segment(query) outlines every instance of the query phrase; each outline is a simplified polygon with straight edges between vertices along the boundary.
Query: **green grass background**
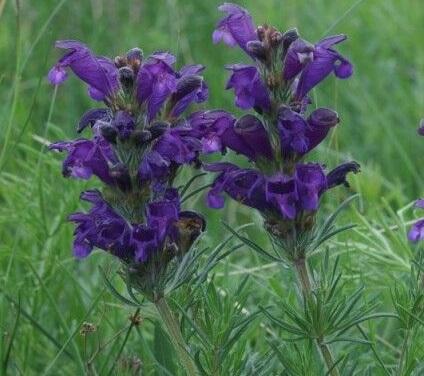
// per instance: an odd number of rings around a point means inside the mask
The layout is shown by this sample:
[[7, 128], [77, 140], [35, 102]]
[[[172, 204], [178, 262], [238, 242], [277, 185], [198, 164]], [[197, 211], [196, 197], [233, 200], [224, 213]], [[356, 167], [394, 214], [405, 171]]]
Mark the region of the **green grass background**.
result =
[[[177, 55], [179, 65], [196, 62], [207, 66], [205, 76], [210, 88], [209, 106], [233, 110], [233, 95], [223, 90], [227, 76], [224, 64], [247, 61], [241, 52], [211, 43], [211, 34], [220, 15], [216, 9], [220, 0], [38, 0], [22, 1], [0, 0], [0, 324], [2, 355], [6, 355], [10, 338], [14, 338], [8, 364], [10, 374], [39, 375], [46, 371], [56, 375], [77, 375], [85, 358], [84, 338], [78, 333], [82, 321], [94, 322], [99, 329], [88, 340], [88, 348], [95, 346], [97, 338], [106, 339], [127, 325], [130, 309], [124, 307], [105, 291], [97, 265], [110, 266], [112, 260], [100, 251], [82, 263], [74, 262], [71, 254], [72, 226], [66, 222], [67, 214], [79, 208], [78, 195], [83, 188], [96, 186], [97, 182], [80, 182], [61, 178], [60, 158], [45, 151], [44, 141], [76, 137], [75, 126], [82, 113], [94, 105], [86, 94], [84, 85], [73, 77], [56, 91], [46, 81], [46, 74], [60, 53], [52, 48], [56, 39], [81, 39], [99, 54], [114, 56], [138, 45], [147, 54], [159, 49], [168, 49]], [[355, 74], [348, 82], [330, 78], [313, 93], [315, 105], [336, 108], [343, 122], [310, 159], [323, 161], [330, 167], [351, 157], [362, 164], [362, 173], [351, 179], [353, 191], [361, 193], [359, 203], [343, 216], [342, 221], [358, 223], [360, 227], [330, 243], [331, 255], [342, 254], [342, 269], [349, 289], [364, 283], [367, 299], [377, 299], [383, 310], [390, 308], [390, 288], [408, 272], [413, 250], [404, 239], [408, 224], [414, 216], [409, 204], [423, 193], [422, 153], [424, 141], [415, 134], [420, 118], [424, 116], [424, 6], [421, 0], [261, 0], [247, 0], [238, 2], [250, 10], [257, 24], [269, 23], [283, 30], [296, 26], [305, 38], [314, 42], [328, 34], [345, 33], [350, 37], [339, 49], [355, 64]], [[289, 292], [289, 273], [259, 260], [247, 249], [242, 249], [218, 270], [217, 283], [222, 289], [233, 289], [243, 275], [251, 274], [252, 308], [258, 303], [266, 305]], [[233, 225], [255, 222], [249, 237], [267, 246], [266, 237], [259, 231], [260, 221], [258, 216], [234, 203], [228, 203], [225, 212], [213, 212], [203, 207], [203, 197], [197, 196], [186, 207], [200, 206], [211, 219], [204, 242], [215, 246], [222, 239], [224, 230], [218, 221], [223, 217]], [[148, 360], [146, 346], [152, 338], [152, 325], [147, 321], [139, 335], [131, 336], [122, 354], [126, 357], [136, 355]], [[376, 340], [387, 355], [387, 362], [393, 362], [397, 354], [383, 343], [391, 342], [396, 346], [398, 333], [389, 321], [370, 327], [370, 331], [379, 333]], [[323, 211], [327, 213], [352, 192], [341, 188], [325, 196]], [[109, 353], [101, 353], [99, 364], [115, 358], [119, 352], [120, 337]], [[266, 344], [261, 341], [255, 351], [263, 354], [267, 351]], [[64, 346], [77, 359], [72, 362], [60, 348]], [[358, 344], [357, 357], [366, 361], [367, 356]], [[58, 344], [54, 345], [48, 336], [54, 337]]]

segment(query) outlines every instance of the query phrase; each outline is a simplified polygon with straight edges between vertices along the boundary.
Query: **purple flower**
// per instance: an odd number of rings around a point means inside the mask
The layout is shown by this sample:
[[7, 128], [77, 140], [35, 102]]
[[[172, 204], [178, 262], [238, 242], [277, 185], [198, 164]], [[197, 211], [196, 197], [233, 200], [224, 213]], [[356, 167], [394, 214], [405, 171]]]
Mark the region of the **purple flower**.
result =
[[294, 177], [301, 208], [308, 211], [314, 211], [318, 209], [319, 199], [320, 195], [324, 192], [327, 187], [327, 183], [326, 176], [322, 167], [318, 164], [308, 163], [310, 164], [300, 164], [296, 166], [295, 177]]
[[308, 140], [308, 152], [312, 150], [324, 140], [328, 133], [330, 129], [339, 123], [339, 119], [338, 115], [335, 111], [325, 108], [318, 108], [311, 113], [307, 120], [308, 127], [306, 129], [305, 135]]
[[158, 240], [163, 241], [170, 231], [170, 228], [173, 223], [178, 220], [179, 214], [178, 216], [179, 209], [175, 202], [171, 201], [159, 201], [151, 203], [147, 206], [147, 223], [150, 228], [154, 228], [157, 232]]
[[157, 237], [157, 233], [156, 229], [149, 228], [147, 225], [135, 225], [132, 234], [132, 244], [135, 249], [134, 252], [134, 261], [142, 263], [148, 261], [149, 257], [157, 251], [159, 247], [159, 242]]
[[135, 121], [133, 117], [128, 112], [124, 111], [117, 111], [114, 115], [111, 125], [115, 128], [120, 139], [124, 140], [128, 139], [131, 135], [135, 128]]
[[259, 72], [255, 66], [236, 64], [225, 67], [232, 72], [230, 78], [227, 83], [226, 89], [230, 89], [233, 88], [235, 92], [235, 104], [242, 109], [247, 109], [254, 108], [260, 111], [267, 111], [270, 109], [271, 103], [268, 91], [261, 79]]
[[420, 125], [418, 129], [417, 128], [417, 133], [422, 136], [424, 136], [424, 119], [423, 118], [420, 122]]
[[236, 120], [232, 115], [225, 111], [221, 110], [212, 110], [208, 111], [199, 111], [191, 114], [188, 120], [189, 126], [193, 131], [193, 135], [200, 140], [202, 147], [202, 153], [206, 154], [218, 151], [224, 151], [225, 147], [222, 141], [222, 137], [226, 130], [232, 127]]
[[108, 97], [113, 97], [115, 93], [119, 90], [118, 70], [112, 61], [104, 57], [98, 57], [94, 55], [87, 46], [80, 42], [71, 40], [56, 41], [55, 47], [69, 50], [56, 64], [49, 72], [48, 77], [49, 81], [54, 85], [58, 85], [65, 81], [67, 77], [66, 68], [70, 68], [80, 79], [89, 85], [89, 93], [92, 98], [98, 100], [102, 100]]
[[102, 138], [96, 137], [92, 140], [84, 139], [80, 139], [73, 141], [66, 141], [54, 143], [49, 146], [50, 150], [67, 151], [68, 155], [63, 164], [63, 175], [86, 180], [95, 175], [107, 184], [114, 185], [114, 180], [110, 173], [109, 166], [118, 162], [108, 143]]
[[280, 174], [278, 174], [266, 180], [266, 197], [267, 201], [271, 204], [275, 212], [282, 216], [282, 218], [287, 219], [294, 219], [297, 214], [297, 208], [298, 194], [296, 190], [295, 180], [284, 176]]
[[424, 219], [422, 219], [413, 224], [408, 234], [408, 238], [410, 242], [416, 243], [419, 241], [424, 239]]
[[163, 52], [152, 54], [145, 63], [139, 69], [137, 77], [137, 98], [140, 104], [147, 103], [148, 120], [150, 121], [155, 117], [170, 94], [175, 92], [177, 89], [177, 77], [171, 65], [175, 63], [175, 58], [173, 55]]
[[204, 102], [208, 97], [208, 88], [202, 76], [196, 75], [199, 73], [205, 68], [200, 65], [191, 65], [183, 68], [179, 73], [180, 77], [177, 82], [176, 91], [171, 95], [170, 102], [171, 109], [170, 113], [172, 117], [177, 117], [186, 110], [186, 109], [192, 102], [199, 103]]
[[360, 165], [354, 161], [350, 161], [352, 162], [347, 162], [340, 165], [331, 171], [327, 175], [327, 183], [328, 189], [335, 187], [339, 185], [343, 185], [349, 188], [349, 185], [346, 179], [348, 173], [358, 173], [360, 170]]
[[353, 72], [353, 68], [350, 62], [332, 48], [334, 45], [344, 41], [347, 37], [343, 35], [338, 35], [325, 38], [318, 42], [315, 46], [313, 53], [313, 60], [308, 63], [303, 69], [300, 76], [296, 91], [296, 96], [297, 100], [301, 100], [309, 91], [333, 72], [338, 78], [345, 79], [351, 76]]
[[74, 253], [75, 257], [80, 258], [87, 257], [94, 247], [109, 251], [116, 256], [125, 259], [132, 257], [131, 246], [131, 227], [124, 218], [117, 214], [104, 200], [99, 191], [94, 190], [90, 191], [86, 191], [81, 194], [81, 199], [91, 203], [92, 207], [89, 213], [74, 213], [69, 216], [69, 220], [76, 224], [76, 228], [74, 234]]
[[165, 160], [179, 164], [187, 164], [192, 162], [197, 159], [198, 153], [202, 147], [201, 142], [190, 134], [191, 132], [190, 128], [182, 127], [175, 127], [167, 130], [162, 136], [158, 138], [151, 150], [158, 152]]
[[112, 114], [110, 109], [106, 108], [95, 108], [97, 109], [92, 109], [86, 112], [81, 118], [78, 124], [77, 131], [79, 133], [83, 131], [87, 126], [89, 126], [93, 127], [97, 121], [102, 121], [109, 122], [112, 118]]
[[170, 161], [163, 158], [161, 154], [156, 151], [152, 151], [145, 154], [140, 164], [138, 172], [139, 179], [142, 181], [161, 180], [167, 176], [169, 172]]
[[229, 3], [225, 3], [217, 8], [221, 11], [227, 13], [227, 16], [218, 22], [216, 29], [213, 33], [213, 41], [215, 44], [222, 40], [226, 44], [232, 47], [236, 46], [237, 44], [244, 50], [249, 53], [247, 49], [247, 42], [258, 39], [252, 19], [247, 10], [237, 5]]
[[204, 164], [203, 166], [206, 171], [219, 173], [218, 177], [215, 179], [211, 189], [209, 191], [207, 197], [208, 206], [212, 208], [218, 209], [223, 207], [225, 202], [224, 198], [222, 194], [225, 190], [226, 185], [227, 181], [231, 178], [231, 173], [240, 170], [236, 165], [229, 163], [221, 162], [223, 163], [218, 163]]
[[268, 134], [260, 120], [252, 115], [248, 114], [243, 116], [235, 122], [234, 127], [229, 127], [222, 136], [223, 144], [233, 150], [246, 156], [250, 159], [254, 161], [261, 157], [271, 160], [273, 156], [272, 148], [270, 143]]
[[306, 134], [308, 127], [308, 125], [303, 116], [287, 107], [284, 106], [279, 109], [278, 116], [278, 126], [280, 137], [281, 152], [284, 158], [289, 158], [293, 153], [304, 154], [309, 150], [309, 140]]
[[300, 38], [298, 38], [290, 44], [284, 59], [283, 78], [288, 81], [296, 77], [302, 70], [305, 66], [313, 60], [313, 56], [314, 46], [308, 42]]

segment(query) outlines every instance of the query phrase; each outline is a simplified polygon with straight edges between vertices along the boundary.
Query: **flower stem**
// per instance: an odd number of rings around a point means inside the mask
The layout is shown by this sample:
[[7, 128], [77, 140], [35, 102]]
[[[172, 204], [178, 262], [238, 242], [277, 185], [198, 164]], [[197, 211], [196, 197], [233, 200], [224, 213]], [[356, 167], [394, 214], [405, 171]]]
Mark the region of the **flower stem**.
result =
[[[301, 286], [302, 295], [306, 301], [313, 299], [310, 275], [307, 262], [305, 258], [302, 258], [295, 261], [294, 264], [298, 280]], [[319, 351], [324, 361], [331, 376], [340, 376], [339, 372], [335, 364], [334, 359], [329, 346], [324, 342], [324, 338], [320, 337], [316, 339], [316, 344]]]
[[179, 325], [176, 319], [165, 298], [166, 297], [162, 297], [155, 302], [156, 307], [166, 327], [169, 336], [179, 357], [179, 361], [184, 368], [188, 376], [194, 376], [198, 375], [197, 367], [196, 366], [188, 351], [187, 346], [184, 340], [180, 330]]

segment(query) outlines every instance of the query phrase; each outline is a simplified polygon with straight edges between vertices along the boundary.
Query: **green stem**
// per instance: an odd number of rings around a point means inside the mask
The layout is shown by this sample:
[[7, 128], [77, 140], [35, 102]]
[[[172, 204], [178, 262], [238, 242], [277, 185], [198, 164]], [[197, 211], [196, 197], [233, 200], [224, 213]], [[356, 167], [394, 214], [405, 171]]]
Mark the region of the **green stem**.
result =
[[[295, 261], [294, 264], [296, 271], [297, 277], [301, 287], [302, 294], [306, 301], [310, 301], [313, 297], [311, 285], [311, 280], [307, 262], [305, 258], [302, 258]], [[320, 337], [316, 339], [316, 344], [319, 351], [324, 361], [331, 376], [340, 376], [339, 372], [335, 364], [334, 359], [329, 346], [324, 342], [324, 338]]]
[[188, 376], [194, 376], [198, 375], [197, 367], [196, 366], [188, 351], [187, 346], [184, 340], [180, 330], [179, 325], [176, 319], [165, 298], [166, 297], [162, 297], [155, 302], [156, 307], [166, 327], [169, 336], [179, 357], [180, 363], [184, 368]]
[[409, 345], [410, 333], [411, 333], [410, 329], [407, 328], [405, 331], [406, 332], [404, 338], [401, 352], [398, 365], [398, 375], [401, 376], [402, 376], [404, 367], [405, 359]]

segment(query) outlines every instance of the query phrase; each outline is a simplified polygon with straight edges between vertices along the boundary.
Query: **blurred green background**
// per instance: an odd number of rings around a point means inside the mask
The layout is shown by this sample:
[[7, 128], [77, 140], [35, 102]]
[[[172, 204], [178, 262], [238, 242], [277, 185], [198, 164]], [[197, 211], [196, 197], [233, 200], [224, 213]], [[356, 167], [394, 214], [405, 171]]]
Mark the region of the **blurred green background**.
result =
[[[76, 263], [71, 256], [72, 226], [66, 222], [67, 215], [79, 207], [78, 196], [82, 188], [95, 186], [97, 182], [80, 182], [61, 178], [59, 157], [46, 152], [45, 141], [76, 137], [75, 126], [81, 114], [95, 104], [86, 95], [86, 87], [73, 77], [56, 91], [47, 83], [46, 74], [59, 55], [53, 46], [56, 39], [80, 39], [98, 54], [112, 57], [138, 45], [147, 54], [164, 48], [177, 55], [177, 64], [200, 63], [207, 66], [205, 76], [210, 88], [209, 108], [220, 107], [234, 111], [232, 93], [224, 90], [227, 74], [223, 65], [248, 60], [239, 50], [212, 44], [211, 34], [220, 15], [216, 8], [222, 2], [215, 0], [24, 0], [18, 1], [0, 0], [0, 326], [3, 354], [14, 325], [18, 300], [29, 317], [21, 318], [11, 353], [12, 374], [39, 374], [49, 366], [53, 374], [74, 374], [76, 368], [40, 330], [39, 325], [62, 344], [70, 341], [69, 351], [83, 351], [84, 344], [80, 336], [71, 337], [81, 320], [102, 323], [102, 335], [114, 333], [125, 324], [128, 311], [105, 292], [89, 312], [92, 302], [104, 289], [97, 267], [108, 258], [99, 252], [84, 263]], [[408, 269], [411, 250], [404, 240], [407, 223], [413, 216], [411, 209], [395, 213], [423, 193], [422, 153], [424, 141], [417, 136], [416, 129], [424, 111], [424, 7], [421, 0], [261, 0], [246, 0], [237, 2], [250, 10], [257, 24], [269, 23], [283, 30], [296, 26], [305, 39], [314, 42], [329, 34], [345, 33], [350, 37], [339, 50], [355, 64], [355, 75], [348, 81], [329, 79], [313, 93], [314, 105], [336, 108], [343, 122], [310, 159], [323, 161], [330, 167], [341, 161], [355, 159], [362, 164], [362, 173], [352, 179], [352, 190], [361, 193], [360, 202], [348, 218], [363, 227], [332, 244], [343, 257], [346, 274], [353, 282], [366, 281], [368, 290], [378, 291], [385, 289], [397, 273]], [[202, 209], [212, 217], [205, 240], [213, 245], [222, 240], [221, 216], [234, 225], [249, 222], [261, 223], [257, 216], [234, 203], [229, 203], [224, 214]], [[231, 288], [237, 279], [230, 276], [246, 273], [259, 261], [246, 250], [225, 265], [221, 286]], [[264, 304], [277, 292], [267, 293], [269, 280], [279, 280], [280, 272], [271, 267], [265, 273], [252, 271], [253, 280], [264, 288], [255, 298]], [[341, 189], [325, 199], [325, 208], [332, 209], [349, 191]], [[126, 354], [140, 354], [136, 337]], [[259, 242], [267, 242], [260, 231], [252, 230], [251, 235]], [[204, 205], [200, 194], [189, 206]], [[381, 296], [383, 306], [391, 293], [386, 289]]]

